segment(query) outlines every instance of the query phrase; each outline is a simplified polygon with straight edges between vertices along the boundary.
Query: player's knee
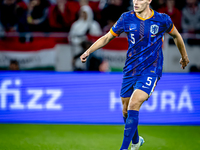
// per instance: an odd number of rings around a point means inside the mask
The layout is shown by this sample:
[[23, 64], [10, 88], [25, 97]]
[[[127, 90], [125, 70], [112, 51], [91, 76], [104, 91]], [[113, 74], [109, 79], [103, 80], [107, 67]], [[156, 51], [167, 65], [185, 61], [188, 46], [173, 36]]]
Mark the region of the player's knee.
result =
[[139, 110], [142, 103], [141, 101], [133, 101], [129, 103], [128, 110]]

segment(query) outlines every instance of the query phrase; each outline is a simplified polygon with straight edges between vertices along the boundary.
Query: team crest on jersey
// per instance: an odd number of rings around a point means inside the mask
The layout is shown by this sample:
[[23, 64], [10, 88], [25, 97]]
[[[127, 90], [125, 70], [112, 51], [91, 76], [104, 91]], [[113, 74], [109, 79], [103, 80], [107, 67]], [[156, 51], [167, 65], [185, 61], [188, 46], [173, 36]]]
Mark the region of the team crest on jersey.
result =
[[151, 25], [150, 30], [150, 31], [153, 35], [157, 34], [159, 30], [159, 26], [157, 25]]

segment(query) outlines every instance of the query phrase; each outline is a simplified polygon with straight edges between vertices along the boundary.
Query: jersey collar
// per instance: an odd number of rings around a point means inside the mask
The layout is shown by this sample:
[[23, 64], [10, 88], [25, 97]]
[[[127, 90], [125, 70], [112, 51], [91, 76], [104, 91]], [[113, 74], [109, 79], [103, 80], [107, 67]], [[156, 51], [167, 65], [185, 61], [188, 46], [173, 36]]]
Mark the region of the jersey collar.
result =
[[154, 15], [154, 10], [151, 9], [152, 13], [150, 17], [146, 18], [146, 19], [139, 16], [135, 13], [136, 17], [139, 19], [144, 21], [153, 17]]

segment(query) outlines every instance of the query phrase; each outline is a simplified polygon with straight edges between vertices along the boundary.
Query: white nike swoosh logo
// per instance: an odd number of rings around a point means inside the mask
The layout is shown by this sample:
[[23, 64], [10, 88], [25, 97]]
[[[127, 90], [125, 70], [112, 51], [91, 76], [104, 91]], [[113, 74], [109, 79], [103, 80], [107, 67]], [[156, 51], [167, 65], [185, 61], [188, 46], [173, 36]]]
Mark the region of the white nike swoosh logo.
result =
[[125, 130], [132, 129], [130, 128], [132, 127], [128, 128], [123, 129]]
[[148, 87], [142, 86], [142, 88], [150, 88]]

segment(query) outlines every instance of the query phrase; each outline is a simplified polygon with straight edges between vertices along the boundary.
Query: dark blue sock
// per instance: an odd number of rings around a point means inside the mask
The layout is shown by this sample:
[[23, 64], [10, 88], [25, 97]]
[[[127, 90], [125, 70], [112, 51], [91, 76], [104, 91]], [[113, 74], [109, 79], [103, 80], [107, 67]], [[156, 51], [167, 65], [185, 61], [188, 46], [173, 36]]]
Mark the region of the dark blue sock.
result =
[[127, 116], [124, 132], [124, 137], [122, 145], [120, 149], [121, 150], [129, 149], [128, 148], [130, 143], [137, 129], [138, 122], [138, 118], [139, 112], [134, 110], [128, 110], [128, 118]]
[[135, 144], [137, 144], [139, 142], [139, 138], [138, 129], [136, 129], [135, 133], [132, 139], [132, 143]]
[[[138, 129], [136, 129], [135, 133], [132, 139], [132, 143], [135, 144], [137, 144], [139, 142], [139, 138]], [[125, 124], [126, 122], [127, 117], [123, 117], [124, 121]]]

